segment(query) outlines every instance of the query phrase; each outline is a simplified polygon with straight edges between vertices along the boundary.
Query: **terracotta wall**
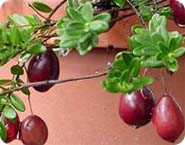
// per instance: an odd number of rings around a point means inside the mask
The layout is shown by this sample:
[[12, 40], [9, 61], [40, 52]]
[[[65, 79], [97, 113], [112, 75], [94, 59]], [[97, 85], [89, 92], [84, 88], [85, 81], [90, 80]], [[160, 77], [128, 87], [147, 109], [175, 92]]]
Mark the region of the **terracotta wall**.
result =
[[[49, 130], [49, 137], [46, 145], [173, 145], [177, 143], [169, 143], [160, 138], [155, 131], [151, 123], [143, 127], [136, 130], [128, 126], [119, 118], [118, 111], [118, 107], [120, 96], [120, 94], [111, 94], [104, 91], [100, 84], [103, 77], [95, 79], [68, 83], [54, 86], [48, 93], [39, 93], [32, 89], [32, 94], [31, 96], [33, 109], [34, 113], [42, 117], [47, 123]], [[117, 52], [118, 51], [110, 52], [109, 53], [103, 49], [94, 49], [91, 53], [85, 56], [80, 56], [74, 51], [66, 57], [60, 57], [60, 66], [61, 68], [60, 79], [68, 78], [76, 76], [81, 76], [94, 73], [94, 72], [99, 71], [106, 67], [107, 62], [112, 60]], [[168, 89], [176, 98], [182, 108], [184, 115], [185, 113], [185, 56], [180, 59], [180, 70], [172, 76], [165, 75], [165, 81]], [[109, 35], [104, 35], [101, 45], [106, 45], [113, 42], [117, 46], [126, 47], [126, 40], [128, 36], [128, 30], [130, 26], [130, 23], [136, 23], [133, 18], [132, 20], [126, 20], [116, 26]], [[0, 19], [5, 20], [4, 16], [13, 13], [31, 13], [31, 11], [23, 1], [24, 0], [9, 0], [11, 1], [4, 5], [0, 11]], [[158, 97], [162, 95], [164, 90], [162, 88], [160, 80], [159, 71], [155, 70], [152, 70], [148, 73], [156, 78], [156, 80], [152, 87]], [[9, 70], [11, 65], [16, 64], [17, 59], [15, 59], [6, 65], [0, 68], [0, 78], [11, 77]], [[21, 96], [26, 103], [27, 109], [25, 113], [20, 113], [21, 120], [30, 114], [27, 98], [21, 94]], [[18, 140], [11, 143], [11, 145], [19, 145], [22, 143]], [[53, 0], [48, 0], [52, 7], [55, 5]], [[176, 25], [171, 25], [169, 29], [176, 29]], [[177, 142], [178, 142], [182, 139], [185, 133], [184, 131], [182, 135]], [[121, 33], [121, 31], [125, 31], [125, 33]], [[26, 76], [24, 76], [25, 80]]]

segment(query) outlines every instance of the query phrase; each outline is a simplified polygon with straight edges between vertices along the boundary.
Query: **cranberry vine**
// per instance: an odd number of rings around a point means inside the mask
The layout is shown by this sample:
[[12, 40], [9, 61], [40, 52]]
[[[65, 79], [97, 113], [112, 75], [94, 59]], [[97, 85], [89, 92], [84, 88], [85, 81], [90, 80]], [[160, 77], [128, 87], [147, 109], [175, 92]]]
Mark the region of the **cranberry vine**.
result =
[[[30, 98], [31, 94], [29, 88], [31, 87], [40, 92], [46, 92], [54, 85], [74, 81], [90, 79], [103, 76], [107, 76], [102, 82], [102, 86], [108, 91], [112, 93], [122, 93], [119, 109], [119, 113], [124, 122], [136, 128], [146, 125], [151, 119], [158, 134], [167, 141], [174, 142], [181, 134], [184, 129], [184, 118], [178, 104], [175, 100], [168, 92], [164, 82], [164, 78], [161, 74], [162, 85], [165, 91], [164, 95], [155, 102], [155, 96], [149, 85], [153, 83], [154, 79], [146, 74], [147, 70], [151, 68], [165, 68], [168, 72], [175, 73], [178, 69], [178, 58], [185, 54], [185, 49], [182, 45], [184, 35], [176, 31], [170, 32], [167, 29], [167, 19], [174, 19], [178, 26], [184, 27], [185, 23], [185, 17], [184, 4], [177, 0], [80, 0], [61, 0], [57, 6], [53, 8], [44, 3], [36, 1], [29, 5], [37, 15], [28, 15], [24, 16], [16, 14], [8, 16], [8, 21], [5, 23], [0, 23], [0, 66], [4, 65], [16, 56], [20, 56], [17, 64], [11, 67], [10, 71], [12, 75], [12, 79], [0, 79], [0, 110], [1, 114], [0, 125], [0, 136], [3, 141], [8, 143], [16, 139], [19, 131], [19, 139], [26, 145], [43, 145], [47, 142], [48, 132], [46, 123], [38, 116], [33, 114]], [[114, 61], [101, 72], [90, 75], [62, 80], [58, 80], [60, 72], [58, 57], [56, 53], [66, 55], [74, 49], [81, 55], [85, 55], [98, 45], [99, 38], [98, 37], [101, 33], [105, 33], [111, 29], [114, 24], [136, 14], [141, 23], [131, 27], [132, 35], [128, 39], [129, 48], [125, 51], [122, 51], [117, 54]], [[17, 111], [24, 112], [25, 108], [24, 103], [19, 96], [14, 93], [20, 91], [28, 96], [31, 111], [31, 115], [20, 122]], [[65, 14], [58, 20], [51, 19], [60, 8], [65, 4]], [[25, 73], [27, 74], [28, 84], [20, 77]], [[33, 124], [30, 131], [29, 123]], [[114, 48], [113, 44], [104, 48], [110, 47]], [[183, 6], [183, 11], [178, 7]], [[47, 17], [42, 14], [47, 13]], [[25, 63], [29, 63], [27, 68]], [[144, 70], [143, 76], [140, 74]]]

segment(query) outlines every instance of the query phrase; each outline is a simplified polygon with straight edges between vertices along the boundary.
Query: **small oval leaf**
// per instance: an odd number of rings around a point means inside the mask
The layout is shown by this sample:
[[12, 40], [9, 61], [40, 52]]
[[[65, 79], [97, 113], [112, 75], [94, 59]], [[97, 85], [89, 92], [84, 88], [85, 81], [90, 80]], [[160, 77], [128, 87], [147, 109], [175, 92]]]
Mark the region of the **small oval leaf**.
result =
[[46, 49], [46, 47], [44, 45], [37, 43], [35, 44], [34, 44], [27, 49], [27, 52], [31, 54], [36, 54], [44, 52]]
[[11, 106], [7, 105], [6, 105], [3, 110], [3, 115], [7, 118], [11, 120], [15, 119], [16, 117], [16, 112], [15, 111]]
[[17, 95], [13, 94], [10, 96], [10, 101], [11, 103], [15, 108], [16, 109], [19, 111], [24, 112], [25, 110], [25, 106], [23, 102]]
[[48, 13], [52, 11], [52, 8], [45, 4], [41, 2], [33, 2], [32, 5], [36, 10], [43, 12]]
[[7, 133], [6, 134], [6, 129], [5, 125], [1, 119], [0, 120], [0, 136], [3, 141], [7, 140], [6, 139]]
[[11, 73], [15, 75], [23, 75], [24, 73], [24, 71], [22, 67], [18, 65], [15, 65], [11, 67]]

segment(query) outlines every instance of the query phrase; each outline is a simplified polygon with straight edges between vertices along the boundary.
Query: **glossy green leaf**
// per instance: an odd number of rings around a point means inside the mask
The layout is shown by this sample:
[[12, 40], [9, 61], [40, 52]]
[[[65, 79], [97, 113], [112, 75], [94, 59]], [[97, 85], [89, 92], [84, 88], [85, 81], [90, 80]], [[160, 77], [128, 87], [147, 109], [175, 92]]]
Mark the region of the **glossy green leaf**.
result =
[[177, 49], [172, 52], [173, 57], [177, 58], [183, 55], [184, 53], [185, 55], [185, 48], [183, 47], [181, 47]]
[[67, 48], [71, 48], [76, 47], [78, 43], [78, 39], [77, 39], [73, 38], [75, 39], [63, 40], [59, 43], [60, 47]]
[[142, 67], [155, 68], [159, 68], [164, 66], [164, 65], [161, 60], [157, 60], [157, 57], [156, 56], [152, 56], [145, 59], [146, 60], [141, 61], [141, 65]]
[[173, 17], [173, 9], [172, 11], [171, 7], [167, 6], [165, 7], [161, 7], [158, 9], [158, 13], [161, 15], [165, 16], [169, 19], [172, 19]]
[[144, 21], [148, 22], [151, 18], [152, 18], [153, 14], [154, 11], [152, 6], [140, 5], [139, 8], [139, 10]]
[[95, 32], [99, 34], [99, 33], [106, 32], [104, 31], [108, 30], [109, 26], [108, 23], [104, 22], [105, 21], [96, 20], [90, 23], [90, 29]]
[[82, 35], [84, 36], [80, 38], [76, 49], [77, 49], [80, 55], [84, 55], [89, 52], [92, 48], [96, 46], [98, 42], [98, 38], [96, 34], [94, 33], [87, 33], [86, 35]]
[[129, 78], [130, 80], [129, 76], [129, 72], [130, 74], [129, 69], [124, 69], [126, 70], [123, 70], [121, 76], [120, 77], [120, 81], [123, 85], [123, 81], [125, 83], [129, 83]]
[[24, 94], [29, 96], [30, 94], [30, 92], [28, 88], [26, 87], [25, 87], [21, 89], [21, 92], [24, 93]]
[[12, 80], [8, 79], [1, 79], [0, 81], [0, 85], [11, 84], [12, 82]]
[[140, 60], [137, 58], [136, 58], [132, 60], [129, 66], [130, 67], [129, 71], [130, 69], [129, 76], [129, 80], [131, 80], [133, 78], [138, 76], [140, 72], [141, 67]]
[[65, 30], [68, 35], [73, 35], [73, 36], [77, 35], [81, 35], [81, 34], [85, 33], [85, 28], [84, 23], [78, 22], [72, 21], [74, 22], [72, 22], [67, 25]]
[[7, 137], [7, 134], [6, 127], [3, 121], [0, 119], [0, 136], [3, 141], [5, 141]]
[[177, 71], [179, 66], [177, 61], [176, 58], [170, 57], [168, 57], [163, 60], [164, 62], [163, 63], [165, 64], [169, 71], [174, 72], [176, 72]]
[[6, 105], [3, 110], [2, 112], [5, 117], [11, 120], [15, 119], [16, 117], [16, 113], [14, 109], [9, 105]]
[[52, 8], [44, 3], [36, 1], [34, 2], [32, 2], [32, 6], [37, 10], [45, 13], [50, 13], [52, 10]]
[[66, 11], [67, 13], [67, 15], [70, 19], [84, 23], [83, 22], [85, 23], [85, 20], [83, 19], [83, 15], [78, 11], [70, 7], [67, 7]]
[[122, 71], [127, 68], [127, 64], [126, 66], [125, 61], [122, 60], [124, 59], [121, 59], [114, 61], [112, 65], [112, 68], [115, 69]]
[[15, 65], [11, 67], [11, 73], [15, 75], [23, 75], [24, 73], [24, 71], [22, 67], [18, 65]]
[[133, 25], [131, 28], [132, 33], [135, 34], [141, 33], [142, 30], [145, 30], [142, 25]]
[[182, 42], [182, 37], [183, 36], [179, 35], [178, 36], [170, 38], [169, 41], [169, 48], [170, 52], [173, 51], [181, 46]]
[[103, 12], [99, 14], [97, 14], [94, 18], [94, 20], [98, 20], [103, 21], [109, 23], [111, 20], [111, 15], [108, 13]]
[[90, 2], [86, 2], [83, 6], [80, 11], [82, 15], [84, 20], [88, 22], [92, 20], [93, 20], [94, 9], [93, 8], [91, 3]]
[[23, 16], [16, 14], [11, 15], [13, 16], [9, 16], [9, 21], [14, 23], [20, 26], [28, 26], [29, 24], [28, 20]]
[[45, 51], [46, 51], [46, 47], [44, 45], [37, 43], [32, 45], [28, 48], [27, 47], [27, 52], [31, 54], [36, 54], [41, 53]]
[[159, 42], [158, 44], [160, 49], [162, 52], [163, 53], [167, 54], [168, 53], [169, 53], [168, 45], [167, 47], [163, 42]]
[[67, 0], [68, 6], [69, 6], [73, 8], [77, 8], [79, 5], [78, 0]]
[[10, 101], [11, 103], [15, 108], [16, 109], [19, 111], [24, 112], [25, 110], [25, 106], [23, 102], [17, 95], [13, 94], [10, 96]]
[[153, 79], [149, 77], [144, 76], [144, 77], [137, 78], [137, 79], [133, 81], [133, 88], [131, 89], [136, 90], [137, 90], [141, 88], [145, 85], [148, 85], [152, 83], [153, 81]]
[[114, 3], [121, 8], [123, 8], [125, 6], [126, 2], [126, 0], [113, 0]]
[[108, 91], [112, 93], [116, 93], [120, 91], [120, 87], [119, 83], [117, 79], [105, 79], [107, 80], [103, 80], [102, 83], [103, 87]]

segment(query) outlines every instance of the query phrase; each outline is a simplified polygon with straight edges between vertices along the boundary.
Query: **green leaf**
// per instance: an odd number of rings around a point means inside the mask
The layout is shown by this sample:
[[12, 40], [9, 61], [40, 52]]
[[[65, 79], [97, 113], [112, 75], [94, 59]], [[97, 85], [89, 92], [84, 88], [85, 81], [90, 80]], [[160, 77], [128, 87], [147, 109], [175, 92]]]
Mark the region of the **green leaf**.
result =
[[26, 15], [25, 17], [31, 26], [35, 26], [41, 23], [41, 20], [35, 15]]
[[115, 61], [114, 61], [112, 65], [112, 67], [115, 71], [115, 69], [122, 71], [121, 72], [128, 67], [126, 66], [128, 65], [126, 65], [124, 60], [123, 59], [119, 59]]
[[84, 23], [83, 22], [85, 23], [85, 20], [83, 19], [83, 15], [78, 11], [70, 7], [67, 7], [66, 12], [67, 12], [67, 16], [73, 20], [80, 22]]
[[120, 91], [120, 86], [117, 79], [105, 79], [107, 80], [103, 80], [102, 83], [103, 87], [108, 91], [112, 93], [116, 93]]
[[23, 75], [24, 73], [24, 71], [22, 67], [18, 65], [15, 65], [11, 67], [11, 73], [15, 75]]
[[123, 8], [125, 6], [126, 2], [126, 0], [113, 0], [114, 3], [121, 8]]
[[21, 89], [22, 93], [24, 93], [24, 94], [29, 96], [30, 94], [30, 92], [28, 88], [26, 87], [25, 87]]
[[124, 69], [126, 70], [122, 71], [122, 73], [120, 77], [120, 80], [121, 84], [125, 83], [123, 84], [128, 84], [129, 82], [129, 72], [130, 74], [129, 69]]
[[6, 105], [3, 110], [2, 112], [5, 117], [11, 120], [15, 119], [16, 117], [16, 113], [14, 109], [12, 107], [8, 105]]
[[85, 33], [85, 28], [84, 23], [72, 21], [73, 22], [71, 22], [67, 25], [65, 29], [65, 33], [68, 35], [73, 35], [73, 36], [77, 35], [81, 35], [81, 34]]
[[5, 141], [7, 137], [7, 134], [6, 127], [3, 121], [0, 119], [0, 136], [3, 141]]
[[53, 9], [44, 3], [40, 2], [32, 2], [32, 6], [37, 10], [45, 13], [50, 13], [52, 10]]
[[141, 59], [136, 58], [132, 60], [129, 67], [130, 67], [129, 78], [130, 81], [131, 79], [138, 76], [140, 72], [141, 67], [140, 60]]
[[96, 46], [98, 42], [98, 39], [97, 34], [93, 33], [87, 33], [80, 38], [76, 49], [77, 49], [80, 55], [84, 55], [89, 52], [92, 48]]
[[90, 2], [86, 2], [80, 10], [83, 17], [85, 21], [89, 22], [89, 21], [93, 20], [93, 16], [94, 10], [91, 3]]
[[133, 88], [131, 89], [136, 90], [137, 90], [141, 88], [145, 85], [148, 85], [152, 83], [153, 82], [153, 78], [148, 77], [144, 76], [144, 77], [137, 78], [137, 79], [133, 81]]
[[111, 15], [108, 13], [103, 12], [99, 14], [94, 17], [94, 20], [98, 20], [103, 21], [109, 23], [111, 20]]
[[134, 35], [135, 34], [141, 33], [141, 30], [145, 30], [142, 25], [134, 25], [131, 27], [131, 31]]
[[153, 10], [154, 11], [152, 6], [140, 5], [139, 8], [139, 10], [141, 14], [144, 21], [148, 21], [152, 18], [153, 14]]
[[90, 29], [95, 32], [99, 34], [99, 33], [106, 32], [104, 31], [108, 30], [109, 26], [108, 23], [104, 22], [105, 21], [96, 20], [90, 23]]
[[183, 55], [184, 53], [185, 55], [185, 48], [183, 47], [179, 47], [181, 48], [176, 49], [172, 52], [172, 56], [176, 58], [177, 58]]
[[183, 39], [181, 35], [175, 37], [171, 37], [169, 40], [169, 48], [170, 52], [173, 51], [181, 46], [182, 42], [182, 38]]
[[9, 21], [10, 21], [20, 26], [30, 25], [29, 24], [29, 23], [27, 19], [23, 16], [16, 14], [11, 15], [13, 16], [9, 16]]
[[168, 6], [164, 7], [160, 7], [158, 11], [159, 14], [162, 15], [166, 16], [168, 19], [172, 19], [173, 17], [173, 10]]
[[66, 40], [61, 40], [59, 44], [61, 46], [59, 47], [67, 48], [71, 48], [76, 47], [78, 43], [78, 39], [74, 39], [76, 38], [72, 39]]
[[78, 0], [67, 0], [68, 4], [68, 6], [69, 6], [73, 8], [77, 8], [79, 5]]
[[11, 84], [12, 82], [12, 80], [8, 79], [1, 79], [0, 82], [0, 86], [3, 85], [7, 84]]
[[45, 51], [46, 51], [46, 47], [44, 45], [37, 43], [32, 45], [28, 48], [27, 47], [27, 52], [31, 54], [36, 54], [41, 53]]
[[10, 101], [11, 103], [15, 108], [16, 109], [19, 111], [24, 112], [25, 110], [25, 106], [23, 102], [17, 95], [13, 94], [10, 96]]
[[168, 46], [166, 46], [163, 42], [159, 42], [158, 44], [160, 48], [160, 49], [162, 52], [163, 53], [168, 54], [169, 52]]
[[156, 56], [152, 56], [145, 59], [146, 60], [141, 61], [141, 65], [142, 67], [155, 68], [159, 68], [164, 66], [164, 65], [161, 60], [157, 60]]
[[172, 72], [176, 72], [177, 71], [179, 66], [178, 65], [177, 59], [173, 57], [168, 57], [164, 59], [163, 62], [167, 67], [169, 71], [170, 70]]

